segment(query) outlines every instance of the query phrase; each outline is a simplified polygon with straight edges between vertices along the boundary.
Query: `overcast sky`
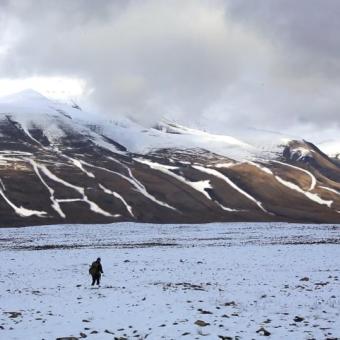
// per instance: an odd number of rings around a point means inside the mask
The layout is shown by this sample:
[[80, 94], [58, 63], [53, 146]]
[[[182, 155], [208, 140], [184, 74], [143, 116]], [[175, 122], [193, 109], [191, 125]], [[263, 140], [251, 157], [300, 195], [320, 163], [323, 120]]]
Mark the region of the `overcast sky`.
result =
[[11, 89], [17, 84], [40, 89], [44, 87], [63, 95], [80, 96], [80, 100], [97, 109], [110, 115], [126, 114], [146, 123], [151, 123], [165, 116], [198, 126], [206, 125], [216, 130], [230, 132], [241, 127], [251, 127], [296, 133], [300, 130], [304, 133], [330, 129], [340, 132], [340, 0], [229, 0], [223, 1], [177, 0], [138, 0], [134, 1], [96, 0], [0, 0], [0, 87]]

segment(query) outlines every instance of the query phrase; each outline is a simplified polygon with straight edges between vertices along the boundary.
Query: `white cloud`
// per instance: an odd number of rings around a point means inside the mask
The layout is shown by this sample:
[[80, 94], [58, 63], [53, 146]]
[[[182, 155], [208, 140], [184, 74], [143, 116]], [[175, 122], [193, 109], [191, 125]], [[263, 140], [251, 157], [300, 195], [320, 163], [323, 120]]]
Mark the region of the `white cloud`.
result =
[[85, 86], [84, 81], [78, 79], [62, 77], [31, 77], [22, 79], [0, 78], [0, 96], [5, 96], [14, 93], [22, 91], [28, 89], [32, 89], [41, 93], [41, 94], [54, 99], [65, 100], [73, 99], [77, 99], [83, 96], [85, 91]]

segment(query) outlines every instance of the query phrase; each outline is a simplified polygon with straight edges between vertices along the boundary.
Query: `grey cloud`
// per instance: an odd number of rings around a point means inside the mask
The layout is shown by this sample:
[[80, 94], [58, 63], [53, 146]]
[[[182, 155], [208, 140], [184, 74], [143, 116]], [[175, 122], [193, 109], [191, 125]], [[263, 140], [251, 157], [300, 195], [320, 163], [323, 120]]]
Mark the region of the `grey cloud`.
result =
[[340, 29], [340, 3], [336, 0], [304, 0], [300, 1], [288, 0], [282, 0], [270, 1], [260, 0], [255, 2], [251, 2], [244, 0], [231, 0], [228, 8], [232, 16], [238, 20], [248, 24], [252, 23], [255, 29], [261, 29], [263, 33], [272, 38], [276, 44], [280, 45], [288, 43], [301, 50], [313, 52], [313, 54], [322, 55], [327, 58], [334, 59], [340, 56], [340, 41], [337, 34]]
[[[285, 98], [280, 108], [284, 108], [283, 116], [296, 124], [305, 123], [326, 126], [332, 124], [340, 125], [340, 103], [338, 99], [340, 94], [340, 40], [337, 33], [340, 29], [340, 3], [335, 0], [320, 1], [316, 0], [304, 0], [300, 1], [286, 0], [269, 1], [261, 0], [255, 2], [230, 0], [227, 15], [232, 17], [239, 22], [254, 30], [276, 48], [278, 54], [276, 60], [269, 74], [272, 78], [270, 84], [275, 91], [271, 95], [275, 98]], [[267, 106], [263, 102], [263, 107]]]
[[79, 0], [75, 1], [30, 0], [14, 1], [0, 1], [0, 11], [15, 22], [17, 40], [3, 62], [0, 76], [19, 77], [34, 75], [62, 75], [79, 77], [86, 80], [92, 101], [102, 110], [112, 115], [124, 113], [146, 122], [153, 122], [165, 115], [194, 124], [206, 123], [217, 129], [223, 128], [227, 131], [245, 124], [259, 127], [288, 129], [293, 125], [339, 125], [340, 65], [339, 58], [340, 48], [337, 34], [340, 30], [338, 18], [340, 3], [333, 1], [302, 0], [252, 1], [238, 0], [222, 1], [158, 1], [154, 0], [140, 1]]

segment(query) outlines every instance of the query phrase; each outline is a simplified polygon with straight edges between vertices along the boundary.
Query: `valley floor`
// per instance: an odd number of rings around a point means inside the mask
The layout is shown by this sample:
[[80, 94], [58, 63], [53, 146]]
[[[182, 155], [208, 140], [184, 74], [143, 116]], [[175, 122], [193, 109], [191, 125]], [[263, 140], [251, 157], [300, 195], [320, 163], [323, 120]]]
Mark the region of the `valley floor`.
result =
[[[61, 337], [70, 337], [94, 339], [201, 339], [262, 339], [265, 333], [271, 339], [340, 339], [340, 225], [306, 225], [275, 223], [245, 223], [190, 225], [161, 225], [120, 223], [109, 225], [66, 225], [5, 229], [0, 229], [0, 251], [1, 265], [0, 288], [0, 339], [55, 339]], [[91, 288], [88, 272], [89, 264], [100, 255], [104, 271], [101, 288]]]

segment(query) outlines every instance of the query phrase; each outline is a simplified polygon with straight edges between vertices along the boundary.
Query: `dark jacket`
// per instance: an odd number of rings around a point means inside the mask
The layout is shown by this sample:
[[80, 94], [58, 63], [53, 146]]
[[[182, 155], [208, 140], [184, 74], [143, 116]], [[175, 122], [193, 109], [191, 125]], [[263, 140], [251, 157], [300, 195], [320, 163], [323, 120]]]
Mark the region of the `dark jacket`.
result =
[[94, 261], [91, 266], [89, 270], [89, 273], [93, 276], [101, 276], [101, 273], [103, 273], [103, 271], [101, 263], [98, 261]]

